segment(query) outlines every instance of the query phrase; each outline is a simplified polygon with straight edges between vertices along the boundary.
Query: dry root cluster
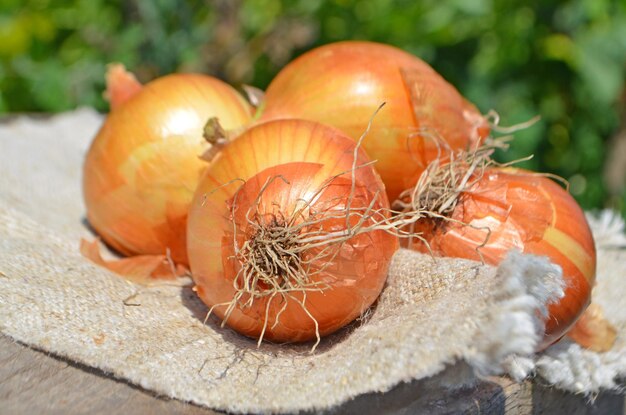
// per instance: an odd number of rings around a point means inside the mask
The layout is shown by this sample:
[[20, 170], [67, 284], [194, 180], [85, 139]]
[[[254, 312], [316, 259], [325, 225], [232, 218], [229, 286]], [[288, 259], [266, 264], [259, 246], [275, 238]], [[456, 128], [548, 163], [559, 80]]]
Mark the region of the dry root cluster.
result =
[[[280, 316], [286, 309], [289, 302], [296, 302], [315, 324], [317, 341], [313, 347], [317, 346], [320, 340], [318, 323], [307, 308], [307, 293], [320, 292], [332, 288], [318, 277], [331, 266], [341, 251], [342, 246], [354, 236], [379, 229], [378, 224], [387, 212], [376, 208], [381, 202], [379, 193], [375, 193], [367, 206], [354, 206], [356, 185], [352, 186], [350, 194], [324, 199], [323, 194], [336, 178], [351, 173], [344, 172], [330, 178], [306, 200], [300, 199], [291, 212], [285, 212], [283, 207], [275, 203], [269, 204], [274, 208], [272, 212], [262, 211], [261, 201], [268, 188], [274, 181], [279, 180], [289, 183], [283, 176], [270, 177], [262, 187], [255, 201], [245, 212], [245, 225], [232, 222], [232, 240], [234, 251], [232, 259], [236, 260], [238, 270], [233, 282], [234, 296], [231, 301], [213, 306], [209, 313], [217, 306], [226, 306], [223, 322], [224, 325], [236, 307], [244, 311], [260, 300], [265, 300], [265, 316], [263, 329], [259, 341], [259, 345], [268, 327], [273, 329], [279, 322]], [[230, 205], [232, 218], [237, 208], [237, 190]], [[278, 311], [270, 325], [270, 311], [274, 303], [279, 305]], [[325, 226], [330, 222], [334, 223], [345, 220], [345, 226], [338, 230], [334, 227]], [[367, 165], [355, 166], [351, 171]]]
[[[404, 191], [392, 204], [393, 220], [398, 236], [409, 240], [410, 245], [415, 238], [421, 240], [430, 252], [430, 245], [415, 229], [415, 224], [420, 220], [425, 219], [439, 223], [452, 222], [464, 226], [475, 226], [454, 219], [452, 215], [458, 205], [463, 202], [463, 197], [474, 192], [488, 169], [492, 167], [506, 167], [528, 159], [533, 156], [506, 163], [498, 163], [492, 157], [497, 149], [507, 150], [511, 136], [504, 136], [496, 139], [491, 137], [469, 149], [452, 150], [444, 139], [439, 136], [436, 131], [432, 131], [427, 128], [422, 128], [411, 136], [432, 140], [438, 148], [438, 157], [430, 163], [419, 177], [415, 186]], [[486, 117], [492, 131], [508, 134], [526, 128], [538, 121], [537, 117], [527, 122], [510, 127], [499, 127], [499, 115], [491, 110]], [[481, 228], [485, 233], [485, 240], [475, 248], [482, 259], [480, 250], [488, 241], [491, 231], [487, 228]]]

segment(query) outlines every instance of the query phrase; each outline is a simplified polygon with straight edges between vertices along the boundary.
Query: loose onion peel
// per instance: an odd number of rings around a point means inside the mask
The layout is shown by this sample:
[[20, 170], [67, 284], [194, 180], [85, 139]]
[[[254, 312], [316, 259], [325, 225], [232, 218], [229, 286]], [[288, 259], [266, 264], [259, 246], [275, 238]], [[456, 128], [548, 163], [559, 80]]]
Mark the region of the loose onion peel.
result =
[[583, 347], [596, 352], [605, 352], [610, 350], [616, 341], [617, 335], [617, 330], [606, 318], [600, 305], [592, 302], [589, 306], [583, 313], [571, 330], [568, 332], [568, 336]]
[[142, 284], [147, 284], [156, 279], [169, 279], [184, 275], [189, 271], [183, 266], [175, 264], [168, 255], [139, 255], [127, 258], [123, 258], [116, 260], [107, 260], [103, 258], [98, 241], [89, 242], [83, 239], [80, 244], [80, 250], [81, 254], [96, 264], [116, 273], [122, 275], [127, 279], [134, 282]]

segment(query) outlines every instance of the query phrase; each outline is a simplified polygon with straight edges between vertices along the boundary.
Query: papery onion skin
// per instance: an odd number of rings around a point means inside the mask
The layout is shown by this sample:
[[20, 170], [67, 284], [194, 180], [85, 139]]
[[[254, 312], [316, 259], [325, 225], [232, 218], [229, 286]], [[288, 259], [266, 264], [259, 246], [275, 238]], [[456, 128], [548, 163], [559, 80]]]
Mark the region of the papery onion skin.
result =
[[573, 327], [566, 335], [584, 348], [600, 353], [608, 352], [613, 346], [617, 338], [617, 330], [604, 315], [604, 311], [599, 304], [592, 302], [586, 310], [582, 314]]
[[[538, 349], [543, 349], [561, 338], [576, 321], [589, 304], [596, 271], [596, 255], [593, 237], [583, 212], [571, 195], [549, 178], [525, 170], [509, 168], [503, 169], [494, 168], [486, 171], [476, 187], [462, 194], [451, 218], [472, 226], [465, 226], [459, 223], [437, 220], [422, 220], [415, 229], [428, 243], [431, 251], [438, 256], [456, 257], [477, 260], [496, 266], [512, 248], [525, 253], [546, 256], [555, 264], [561, 267], [566, 285], [565, 295], [560, 301], [549, 306], [544, 338]], [[428, 253], [425, 244], [414, 238], [409, 247]], [[479, 248], [488, 234], [481, 228], [487, 227], [492, 231], [485, 246]]]
[[106, 90], [104, 94], [104, 97], [109, 103], [111, 110], [115, 109], [140, 91], [143, 87], [134, 74], [126, 70], [126, 68], [121, 63], [112, 63], [107, 66], [106, 79]]
[[[247, 224], [245, 214], [267, 180], [275, 179], [262, 195], [259, 206], [262, 212], [289, 214], [301, 199], [310, 200], [317, 189], [330, 177], [352, 170], [355, 142], [337, 130], [307, 121], [283, 120], [255, 126], [237, 138], [217, 156], [200, 183], [190, 209], [188, 227], [188, 245], [190, 264], [198, 295], [209, 307], [231, 301], [235, 293], [233, 281], [241, 264], [234, 260], [233, 219], [237, 225], [239, 247], [244, 242]], [[279, 317], [276, 326], [272, 328], [282, 304], [278, 298], [271, 303], [267, 327], [263, 338], [280, 342], [306, 341], [316, 337], [315, 320], [319, 325], [319, 335], [327, 335], [355, 319], [375, 301], [383, 287], [391, 258], [398, 246], [397, 237], [386, 232], [377, 230], [355, 236], [342, 244], [338, 254], [326, 271], [312, 278], [316, 281], [323, 279], [332, 286], [322, 292], [308, 292], [305, 304], [310, 317], [296, 301], [290, 300], [286, 309]], [[355, 169], [356, 182], [352, 207], [367, 205], [378, 194], [374, 208], [388, 211], [389, 206], [381, 180], [372, 166]], [[250, 308], [236, 307], [226, 320], [227, 325], [245, 335], [259, 338], [264, 328], [267, 299], [258, 299]], [[351, 172], [333, 180], [312, 205], [312, 209], [329, 209], [323, 202], [336, 197], [339, 201], [331, 208], [344, 215], [347, 196], [351, 193]], [[345, 229], [345, 218], [323, 222], [326, 230]], [[369, 160], [363, 150], [358, 150], [357, 166]], [[223, 320], [226, 307], [218, 305], [213, 311]], [[237, 177], [246, 181], [239, 191], [240, 181], [223, 186]], [[234, 215], [228, 208], [236, 203]], [[301, 300], [302, 292], [295, 292], [295, 296]], [[303, 257], [312, 254], [305, 250]]]
[[397, 48], [372, 42], [346, 41], [323, 46], [308, 52], [296, 59], [279, 72], [266, 91], [262, 120], [296, 117], [313, 120], [338, 128], [355, 140], [360, 137], [377, 108], [385, 101], [386, 105], [376, 116], [370, 133], [363, 143], [363, 147], [372, 159], [378, 160], [376, 166], [387, 188], [389, 199], [394, 201], [402, 191], [414, 185], [419, 175], [438, 154], [438, 147], [434, 140], [436, 136], [445, 140], [452, 149], [459, 149], [474, 145], [489, 134], [488, 125], [478, 110], [461, 96], [458, 91], [422, 60]]
[[128, 280], [138, 284], [149, 285], [155, 280], [164, 279], [170, 279], [185, 275], [188, 270], [183, 266], [174, 264], [168, 259], [167, 255], [138, 255], [124, 258], [109, 260], [103, 258], [98, 241], [89, 242], [83, 238], [80, 243], [80, 251], [83, 256], [96, 264], [122, 276]]
[[230, 86], [212, 77], [195, 74], [173, 74], [154, 80], [115, 107], [108, 115], [87, 153], [83, 170], [83, 190], [89, 223], [106, 243], [124, 255], [152, 254], [159, 255], [169, 253], [174, 262], [187, 265], [186, 242], [186, 220], [188, 208], [198, 181], [207, 164], [198, 157], [210, 146], [202, 138], [203, 126], [210, 117], [217, 117], [226, 130], [239, 128], [250, 122], [252, 111], [248, 103]]

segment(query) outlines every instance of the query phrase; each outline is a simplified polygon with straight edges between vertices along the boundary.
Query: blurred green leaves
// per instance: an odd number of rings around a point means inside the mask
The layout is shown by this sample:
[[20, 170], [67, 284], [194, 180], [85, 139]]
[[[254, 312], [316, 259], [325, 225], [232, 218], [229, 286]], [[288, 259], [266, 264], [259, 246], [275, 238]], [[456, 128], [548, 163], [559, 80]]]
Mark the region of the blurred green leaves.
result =
[[0, 0], [0, 112], [61, 111], [87, 104], [106, 111], [101, 95], [106, 64], [115, 60], [125, 63], [143, 82], [172, 71], [197, 71], [213, 74], [237, 86], [244, 82], [265, 88], [276, 72], [293, 57], [317, 45], [345, 39], [365, 39], [393, 44], [425, 59], [484, 112], [494, 108], [501, 115], [501, 125], [514, 125], [541, 114], [541, 122], [517, 134], [510, 151], [499, 156], [505, 161], [535, 154], [524, 166], [558, 174], [571, 181], [571, 190], [585, 208], [612, 206], [626, 211], [624, 186], [626, 167], [622, 173], [619, 161], [606, 164], [612, 148], [621, 148], [613, 137], [625, 118], [624, 83], [626, 76], [626, 3], [619, 0], [522, 1], [518, 0], [454, 0], [446, 2], [431, 0], [289, 0], [217, 0], [211, 1], [189, 0]]

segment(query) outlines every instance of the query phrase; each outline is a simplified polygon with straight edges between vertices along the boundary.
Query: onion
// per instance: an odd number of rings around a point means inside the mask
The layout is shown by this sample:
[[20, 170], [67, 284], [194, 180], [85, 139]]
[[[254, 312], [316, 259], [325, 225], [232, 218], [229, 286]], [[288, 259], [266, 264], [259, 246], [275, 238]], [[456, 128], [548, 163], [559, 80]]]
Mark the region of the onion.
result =
[[216, 156], [199, 185], [190, 209], [188, 225], [188, 246], [190, 266], [198, 295], [225, 324], [247, 336], [281, 342], [305, 341], [331, 333], [355, 319], [375, 301], [383, 287], [391, 257], [397, 248], [397, 237], [378, 228], [378, 223], [388, 218], [389, 206], [382, 183], [365, 153], [354, 141], [337, 130], [313, 122], [298, 120], [282, 120], [260, 124], [243, 133]]
[[453, 86], [447, 82], [427, 64], [418, 58], [393, 47], [377, 43], [348, 41], [326, 45], [305, 53], [281, 70], [267, 89], [261, 120], [296, 117], [313, 120], [338, 128], [356, 140], [365, 129], [372, 115], [382, 102], [388, 105], [375, 119], [371, 132], [362, 144], [369, 156], [378, 161], [376, 167], [385, 183], [390, 201], [395, 200], [402, 191], [412, 186], [429, 162], [438, 156], [440, 147], [463, 148], [476, 144], [490, 132], [487, 123], [475, 107], [463, 98]]
[[438, 256], [457, 257], [484, 261], [489, 264], [498, 264], [512, 248], [525, 253], [546, 256], [555, 264], [561, 266], [566, 285], [565, 296], [559, 301], [548, 306], [545, 335], [539, 349], [544, 348], [561, 338], [588, 306], [595, 279], [596, 255], [592, 235], [583, 212], [571, 195], [549, 178], [519, 169], [507, 168], [490, 168], [474, 174], [474, 178], [456, 198], [456, 204], [446, 218], [438, 217], [425, 218], [417, 222], [413, 230], [420, 238], [409, 239], [409, 247], [422, 251], [430, 251]]
[[251, 107], [232, 87], [212, 77], [195, 74], [178, 74], [162, 77], [141, 87], [134, 78], [118, 66], [112, 66], [107, 77], [109, 84], [107, 89], [112, 109], [87, 152], [83, 173], [83, 190], [89, 223], [106, 243], [124, 255], [170, 255], [174, 263], [187, 264], [186, 243], [186, 225], [187, 211], [199, 179], [207, 164], [198, 157], [210, 146], [203, 138], [203, 127], [210, 117], [218, 117], [221, 124], [227, 129], [237, 129], [248, 123], [251, 118]]

